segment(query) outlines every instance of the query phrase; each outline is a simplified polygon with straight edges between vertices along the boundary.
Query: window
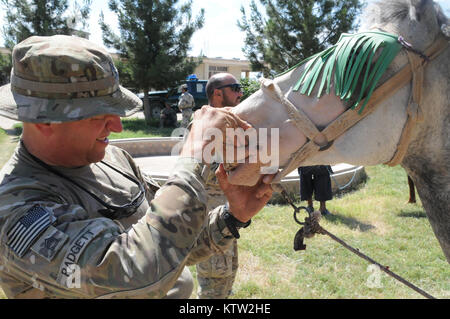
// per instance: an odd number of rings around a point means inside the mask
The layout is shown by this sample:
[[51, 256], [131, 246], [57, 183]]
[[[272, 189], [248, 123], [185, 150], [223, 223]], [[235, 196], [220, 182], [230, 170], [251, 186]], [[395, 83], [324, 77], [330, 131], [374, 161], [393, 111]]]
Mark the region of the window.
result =
[[224, 72], [228, 72], [228, 67], [226, 66], [215, 66], [211, 65], [210, 67], [209, 65], [209, 77], [210, 77], [215, 74]]

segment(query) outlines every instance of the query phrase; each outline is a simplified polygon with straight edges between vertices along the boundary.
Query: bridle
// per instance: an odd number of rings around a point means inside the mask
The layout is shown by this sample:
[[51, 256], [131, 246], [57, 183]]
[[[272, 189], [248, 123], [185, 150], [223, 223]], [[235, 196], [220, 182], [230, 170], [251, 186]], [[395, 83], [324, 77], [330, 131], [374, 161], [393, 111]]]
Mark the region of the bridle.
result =
[[409, 62], [399, 71], [375, 90], [363, 111], [359, 113], [349, 109], [343, 113], [324, 129], [320, 131], [307, 115], [290, 101], [274, 81], [267, 79], [261, 79], [261, 91], [286, 107], [289, 117], [301, 132], [308, 138], [307, 142], [291, 155], [286, 166], [280, 170], [274, 178], [273, 183], [279, 183], [284, 176], [301, 165], [305, 159], [321, 151], [328, 149], [336, 139], [372, 112], [384, 101], [393, 95], [401, 88], [411, 82], [412, 88], [407, 108], [407, 119], [401, 134], [395, 153], [387, 165], [394, 166], [401, 163], [410, 143], [413, 129], [418, 122], [423, 121], [423, 114], [421, 108], [424, 68], [430, 61], [434, 59], [447, 49], [449, 42], [443, 36], [439, 36], [427, 50], [422, 54], [414, 49], [399, 36], [399, 40], [407, 54]]

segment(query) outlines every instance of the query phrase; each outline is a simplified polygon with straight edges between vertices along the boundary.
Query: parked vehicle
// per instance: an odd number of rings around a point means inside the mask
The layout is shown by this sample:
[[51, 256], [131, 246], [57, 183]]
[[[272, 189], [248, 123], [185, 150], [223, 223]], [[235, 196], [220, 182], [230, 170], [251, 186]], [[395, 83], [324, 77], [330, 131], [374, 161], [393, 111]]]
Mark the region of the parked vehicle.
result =
[[[181, 86], [186, 83], [188, 87], [188, 92], [193, 96], [195, 101], [195, 105], [194, 110], [195, 110], [208, 103], [208, 101], [205, 88], [206, 88], [207, 80], [199, 80], [195, 78], [183, 82], [176, 86], [167, 90], [157, 91], [152, 91], [148, 92], [149, 96], [149, 102], [152, 107], [152, 114], [153, 118], [159, 118], [160, 112], [164, 107], [164, 103], [167, 102], [176, 112], [180, 112], [177, 105], [179, 98], [181, 94]], [[144, 93], [139, 93], [138, 96], [142, 101], [144, 97]]]

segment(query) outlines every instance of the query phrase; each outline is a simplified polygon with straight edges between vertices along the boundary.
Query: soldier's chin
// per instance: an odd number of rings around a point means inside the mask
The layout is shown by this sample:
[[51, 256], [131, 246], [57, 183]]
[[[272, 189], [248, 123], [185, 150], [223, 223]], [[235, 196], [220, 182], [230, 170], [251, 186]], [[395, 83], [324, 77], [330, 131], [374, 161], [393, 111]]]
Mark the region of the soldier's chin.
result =
[[87, 160], [88, 163], [91, 164], [99, 162], [104, 159], [105, 155], [105, 147], [102, 148], [104, 149], [98, 149], [94, 151], [96, 152], [92, 152], [88, 155]]

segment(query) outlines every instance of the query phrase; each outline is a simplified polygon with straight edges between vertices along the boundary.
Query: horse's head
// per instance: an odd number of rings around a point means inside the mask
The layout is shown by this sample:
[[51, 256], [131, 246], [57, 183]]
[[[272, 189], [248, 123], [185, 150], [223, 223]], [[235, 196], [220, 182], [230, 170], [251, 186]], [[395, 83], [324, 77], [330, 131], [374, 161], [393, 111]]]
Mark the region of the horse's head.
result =
[[363, 13], [361, 20], [361, 27], [359, 31], [365, 31], [374, 28], [382, 29], [392, 33], [401, 35], [416, 49], [423, 51], [431, 45], [438, 33], [442, 32], [448, 37], [450, 37], [450, 25], [448, 19], [443, 12], [439, 5], [430, 0], [401, 0], [387, 1], [385, 0], [372, 3]]
[[[391, 53], [381, 45], [373, 43], [365, 47], [365, 42], [350, 41], [345, 45], [349, 50], [342, 50], [335, 56], [342, 61], [316, 68], [319, 64], [303, 63], [271, 81], [264, 82], [261, 89], [232, 110], [257, 129], [266, 128], [270, 136], [271, 129], [279, 129], [279, 145], [269, 145], [277, 154], [271, 153], [272, 160], [277, 155], [275, 163], [285, 171], [278, 176], [283, 176], [299, 166], [322, 164], [333, 164], [342, 162], [361, 165], [373, 165], [389, 162], [396, 154], [410, 110], [411, 80], [386, 99], [381, 98], [388, 93], [380, 90], [373, 92], [369, 86], [378, 87], [409, 63], [407, 51], [401, 50], [401, 44], [393, 43]], [[401, 36], [417, 50], [424, 52], [443, 34], [447, 20], [440, 8], [431, 1], [397, 0], [385, 0], [374, 4], [368, 9], [363, 17], [365, 28], [375, 32], [382, 31], [395, 35], [393, 42], [397, 42], [397, 36]], [[260, 176], [262, 166], [273, 166], [274, 162], [264, 163], [259, 162], [251, 164], [241, 164], [229, 173], [229, 179], [232, 184], [254, 185]], [[355, 120], [355, 116], [341, 120], [346, 113], [362, 111], [367, 100], [370, 113], [361, 121]], [[344, 130], [334, 124], [339, 121], [344, 122], [355, 121], [352, 127], [343, 122]], [[329, 55], [338, 50], [323, 52], [320, 59]], [[340, 79], [335, 79], [339, 67], [341, 72]], [[370, 105], [372, 101], [381, 101], [374, 107]], [[377, 67], [384, 70], [379, 74], [375, 73]], [[373, 93], [378, 96], [366, 100]], [[356, 110], [347, 110], [356, 104]], [[382, 65], [384, 61], [389, 61], [383, 69]], [[426, 101], [426, 91], [421, 99]], [[364, 58], [364, 50], [369, 50]], [[369, 85], [364, 89], [366, 80]], [[374, 76], [369, 76], [373, 70]]]

